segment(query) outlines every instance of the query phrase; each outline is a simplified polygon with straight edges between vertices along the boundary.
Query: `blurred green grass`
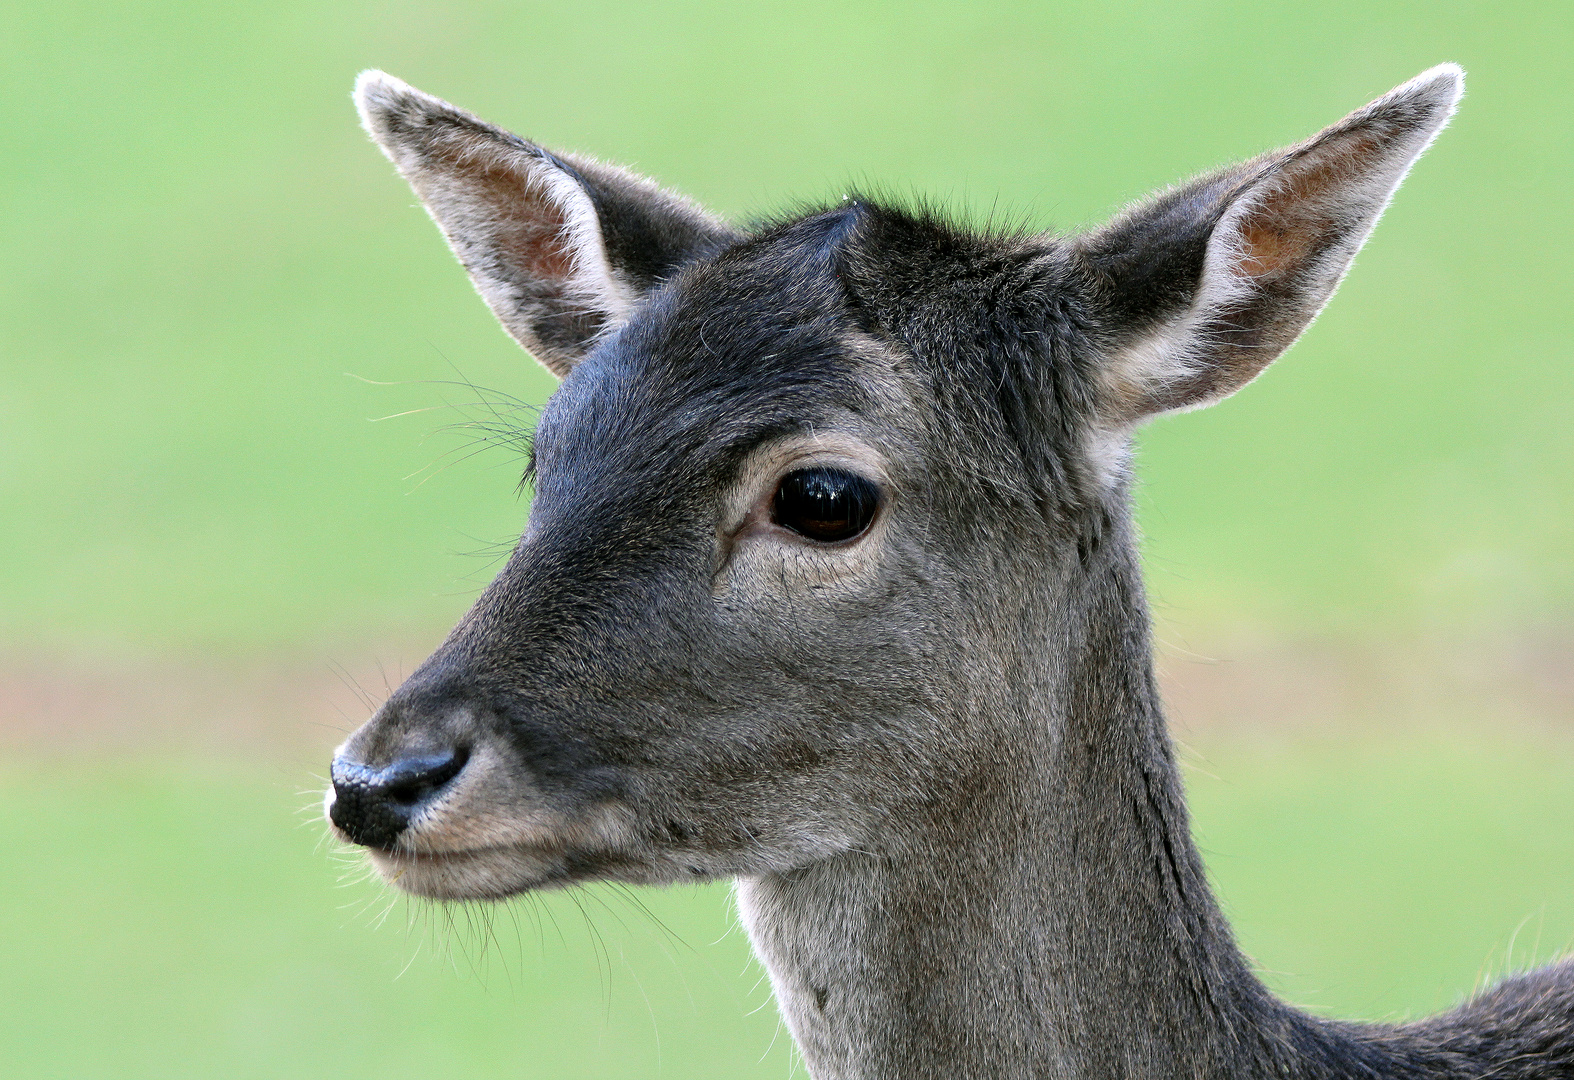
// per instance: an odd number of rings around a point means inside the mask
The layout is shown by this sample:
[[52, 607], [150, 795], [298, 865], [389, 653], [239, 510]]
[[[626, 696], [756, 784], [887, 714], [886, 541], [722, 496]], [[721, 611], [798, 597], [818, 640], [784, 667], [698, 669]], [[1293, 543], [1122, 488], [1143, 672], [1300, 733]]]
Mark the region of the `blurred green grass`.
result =
[[[789, 1043], [732, 916], [725, 887], [620, 893], [604, 887], [527, 899], [486, 911], [413, 909], [324, 852], [316, 823], [287, 828], [305, 802], [290, 778], [253, 764], [50, 759], [0, 769], [0, 941], [0, 1058], [17, 1078], [362, 1077], [781, 1077], [790, 1069]], [[1348, 1017], [1394, 1018], [1448, 1006], [1483, 978], [1549, 958], [1574, 943], [1574, 833], [1566, 825], [1574, 793], [1574, 740], [1537, 743], [1466, 728], [1443, 734], [1342, 741], [1227, 740], [1195, 755], [1189, 781], [1210, 866], [1244, 942], [1272, 985], [1300, 1003]]]
[[[1497, 639], [1528, 629], [1562, 642], [1574, 623], [1574, 358], [1569, 345], [1574, 91], [1565, 75], [1574, 9], [1555, 3], [1210, 3], [665, 5], [437, 2], [24, 3], [0, 2], [0, 341], [0, 655], [66, 657], [62, 670], [287, 655], [349, 657], [432, 642], [463, 609], [524, 519], [516, 458], [447, 428], [507, 400], [543, 402], [552, 383], [497, 330], [406, 189], [356, 128], [347, 93], [356, 70], [375, 65], [544, 142], [631, 164], [739, 219], [859, 186], [934, 197], [959, 211], [1066, 228], [1091, 223], [1154, 186], [1303, 136], [1440, 59], [1464, 63], [1471, 88], [1459, 117], [1405, 187], [1332, 307], [1283, 363], [1224, 407], [1160, 422], [1143, 435], [1141, 510], [1155, 600], [1172, 637], [1320, 638], [1402, 653], [1423, 638]], [[307, 769], [257, 759], [28, 753], [0, 766], [0, 1059], [15, 1076], [781, 1076], [790, 1054], [719, 889], [637, 894], [684, 946], [610, 891], [579, 902], [557, 895], [493, 921], [502, 943], [482, 949], [479, 929], [409, 931], [375, 885], [348, 884], [299, 816]], [[1507, 713], [1406, 732], [1376, 714], [1329, 737], [1223, 734], [1204, 740], [1190, 776], [1201, 840], [1245, 944], [1292, 999], [1346, 1016], [1411, 1014], [1450, 1004], [1482, 971], [1546, 958], [1574, 940], [1570, 741]]]
[[1424, 1015], [1454, 1005], [1466, 994], [1510, 972], [1545, 963], [1574, 949], [1574, 830], [1569, 829], [1569, 807], [1574, 804], [1574, 742], [1568, 735], [1506, 730], [1476, 718], [1446, 717], [1432, 730], [1399, 730], [1367, 717], [1367, 729], [1257, 737], [1234, 732], [1190, 759], [1188, 781], [1197, 838], [1236, 934], [1270, 986], [1297, 1004], [1329, 1015], [1388, 1020]]
[[8, 507], [0, 567], [0, 633], [44, 648], [242, 650], [430, 635], [460, 612], [491, 564], [465, 555], [515, 534], [525, 511], [512, 493], [518, 462], [494, 451], [423, 484], [405, 477], [464, 453], [464, 435], [438, 431], [462, 414], [441, 409], [370, 426], [365, 419], [467, 398], [426, 381], [461, 378], [539, 403], [551, 385], [498, 331], [402, 184], [356, 128], [346, 95], [356, 69], [377, 65], [544, 141], [630, 163], [738, 218], [862, 185], [929, 194], [958, 209], [1068, 228], [1097, 220], [1122, 201], [1189, 173], [1299, 138], [1439, 59], [1469, 68], [1471, 91], [1454, 126], [1417, 170], [1331, 309], [1285, 362], [1223, 409], [1161, 422], [1144, 437], [1144, 517], [1157, 594], [1177, 620], [1353, 634], [1569, 621], [1574, 539], [1574, 371], [1569, 345], [1571, 87], [1562, 76], [1574, 13], [1553, 3], [1212, 4], [761, 5], [741, 14], [714, 4], [297, 3], [5, 5], [0, 43], [0, 93], [16, 105], [0, 134], [0, 365], [0, 504]]

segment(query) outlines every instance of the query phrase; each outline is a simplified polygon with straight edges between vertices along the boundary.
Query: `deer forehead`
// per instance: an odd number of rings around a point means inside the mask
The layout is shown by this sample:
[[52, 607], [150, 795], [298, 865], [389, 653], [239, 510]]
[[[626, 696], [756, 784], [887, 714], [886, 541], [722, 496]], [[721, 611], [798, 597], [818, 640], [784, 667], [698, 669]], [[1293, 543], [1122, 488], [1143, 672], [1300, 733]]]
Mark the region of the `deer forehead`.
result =
[[[539, 495], [548, 501], [593, 499], [622, 488], [679, 485], [687, 496], [729, 494], [773, 479], [765, 474], [807, 457], [858, 465], [873, 479], [888, 480], [888, 459], [914, 455], [917, 430], [926, 412], [922, 388], [897, 348], [856, 328], [833, 280], [786, 280], [772, 269], [726, 263], [692, 268], [653, 297], [571, 371], [543, 411], [534, 442]], [[794, 290], [819, 294], [807, 308], [783, 302], [783, 292]]]

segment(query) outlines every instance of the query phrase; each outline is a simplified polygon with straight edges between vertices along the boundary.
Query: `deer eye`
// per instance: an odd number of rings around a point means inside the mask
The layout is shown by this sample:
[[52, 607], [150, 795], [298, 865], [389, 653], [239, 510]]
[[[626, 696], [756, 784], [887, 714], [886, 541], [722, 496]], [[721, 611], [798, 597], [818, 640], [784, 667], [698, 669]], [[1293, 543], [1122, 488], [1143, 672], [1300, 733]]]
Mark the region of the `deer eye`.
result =
[[879, 506], [879, 490], [872, 481], [849, 471], [828, 467], [818, 467], [798, 470], [788, 474], [781, 480], [773, 501], [772, 521], [812, 540], [828, 543], [849, 539], [862, 533], [872, 521]]

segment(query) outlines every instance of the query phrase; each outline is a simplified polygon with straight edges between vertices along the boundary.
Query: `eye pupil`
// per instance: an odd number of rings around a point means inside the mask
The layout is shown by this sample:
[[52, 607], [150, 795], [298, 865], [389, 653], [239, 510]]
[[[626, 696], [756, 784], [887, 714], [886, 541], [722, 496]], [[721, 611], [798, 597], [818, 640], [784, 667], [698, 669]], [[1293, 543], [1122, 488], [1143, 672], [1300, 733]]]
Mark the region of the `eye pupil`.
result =
[[773, 520], [778, 524], [810, 539], [827, 543], [849, 539], [862, 533], [872, 521], [879, 506], [879, 490], [872, 481], [849, 471], [827, 467], [817, 467], [794, 471], [781, 479], [773, 503]]

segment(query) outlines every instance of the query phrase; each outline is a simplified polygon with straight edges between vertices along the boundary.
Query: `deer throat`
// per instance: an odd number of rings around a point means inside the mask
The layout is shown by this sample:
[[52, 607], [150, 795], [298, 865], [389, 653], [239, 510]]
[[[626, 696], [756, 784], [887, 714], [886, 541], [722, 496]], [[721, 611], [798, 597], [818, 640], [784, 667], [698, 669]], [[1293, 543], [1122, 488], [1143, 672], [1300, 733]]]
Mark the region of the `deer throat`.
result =
[[1209, 892], [1189, 837], [1166, 741], [1153, 745], [1152, 718], [1127, 718], [1132, 737], [1117, 751], [1106, 741], [1079, 742], [1074, 723], [1034, 800], [1007, 801], [976, 816], [979, 844], [958, 843], [954, 829], [928, 851], [888, 857], [852, 853], [795, 871], [739, 880], [739, 914], [770, 976], [779, 1005], [815, 1080], [977, 1076], [1095, 1078], [1228, 1075], [1222, 1065], [1235, 1013], [1251, 1006], [1260, 988], [1235, 949]]

